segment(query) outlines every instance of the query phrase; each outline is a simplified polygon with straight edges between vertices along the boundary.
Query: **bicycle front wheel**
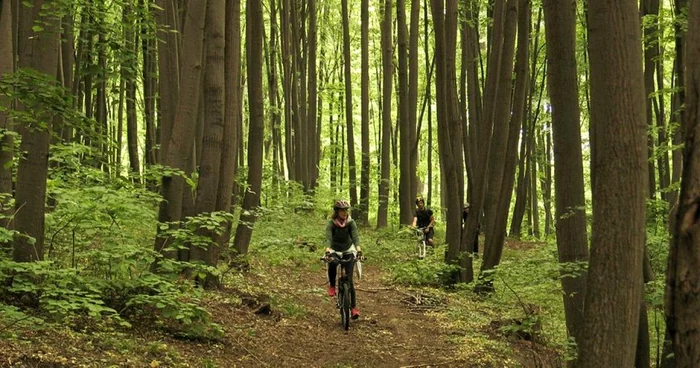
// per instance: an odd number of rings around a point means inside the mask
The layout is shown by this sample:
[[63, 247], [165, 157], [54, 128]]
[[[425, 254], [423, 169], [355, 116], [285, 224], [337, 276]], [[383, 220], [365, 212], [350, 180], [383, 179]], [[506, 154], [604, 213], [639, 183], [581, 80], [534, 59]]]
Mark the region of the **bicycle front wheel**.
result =
[[341, 324], [345, 330], [349, 330], [350, 314], [350, 306], [351, 302], [350, 295], [350, 291], [348, 285], [343, 284], [340, 289], [339, 297], [341, 298], [340, 306], [339, 310], [341, 315]]

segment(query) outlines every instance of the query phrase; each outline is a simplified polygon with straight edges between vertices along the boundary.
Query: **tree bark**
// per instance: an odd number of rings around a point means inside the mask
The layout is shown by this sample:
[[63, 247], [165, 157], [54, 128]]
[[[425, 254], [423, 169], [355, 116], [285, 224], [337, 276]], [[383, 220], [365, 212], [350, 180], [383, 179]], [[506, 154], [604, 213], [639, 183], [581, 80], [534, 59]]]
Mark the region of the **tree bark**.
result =
[[[552, 109], [552, 117], [554, 160], [556, 223], [556, 233], [559, 262], [563, 264], [588, 261], [588, 245], [586, 223], [586, 208], [581, 140], [576, 51], [576, 25], [575, 21], [576, 3], [553, 0], [544, 0], [544, 9], [548, 68], [547, 83]], [[587, 272], [584, 270], [573, 272], [562, 271], [561, 276], [567, 332], [577, 342], [581, 341], [584, 321], [583, 317]], [[576, 359], [571, 366], [577, 366]]]
[[585, 302], [584, 327], [579, 353], [582, 367], [629, 367], [634, 364], [639, 324], [639, 303], [642, 291], [642, 261], [645, 236], [645, 202], [647, 190], [646, 131], [644, 112], [644, 93], [640, 27], [636, 1], [589, 0], [590, 15], [588, 25], [590, 60], [591, 113], [593, 177], [592, 189], [593, 207], [592, 242]]
[[365, 225], [369, 225], [369, 214], [368, 214], [370, 198], [370, 145], [369, 138], [370, 134], [369, 129], [369, 9], [369, 0], [362, 0], [361, 3], [361, 147], [362, 151], [361, 166], [360, 201], [359, 209], [356, 213], [360, 222]]
[[248, 154], [248, 187], [245, 193], [241, 217], [236, 232], [234, 245], [238, 253], [242, 255], [247, 254], [254, 223], [257, 217], [257, 213], [260, 201], [260, 192], [262, 188], [264, 122], [263, 99], [262, 72], [261, 66], [263, 62], [262, 46], [262, 39], [264, 23], [261, 2], [257, 0], [247, 0], [246, 5], [246, 63], [248, 94], [248, 99], [250, 118], [248, 140], [249, 147]]
[[[209, 213], [216, 210], [219, 186], [225, 124], [225, 27], [226, 5], [225, 0], [208, 0], [206, 12], [205, 35], [205, 57], [203, 101], [205, 107], [203, 123], [204, 127], [204, 133], [202, 143], [201, 163], [198, 167], [198, 180], [195, 207], [195, 215]], [[217, 235], [210, 231], [200, 229], [199, 234], [211, 238], [212, 242], [206, 248], [196, 245], [190, 246], [190, 261], [200, 261], [211, 266], [216, 266], [217, 260], [211, 256], [218, 253]], [[215, 286], [208, 283], [215, 279], [208, 274], [206, 286]]]
[[[184, 171], [190, 162], [193, 150], [192, 140], [194, 136], [198, 110], [198, 104], [201, 88], [203, 37], [207, 0], [190, 0], [189, 13], [183, 34], [183, 44], [188, 45], [188, 52], [183, 54], [181, 79], [177, 106], [175, 106], [175, 120], [164, 152], [164, 165]], [[183, 195], [185, 188], [185, 179], [176, 173], [162, 176], [161, 194], [164, 200], [160, 203], [159, 222], [164, 223], [173, 223], [172, 227], [181, 220]], [[166, 251], [167, 239], [161, 236], [157, 236], [155, 246], [156, 251], [163, 252], [166, 257], [175, 257], [171, 252]]]
[[[37, 112], [36, 107], [32, 107], [33, 113], [40, 114], [39, 118], [47, 123], [46, 127], [39, 127], [28, 121], [19, 121], [22, 139], [19, 150], [23, 153], [18, 162], [15, 197], [15, 212], [14, 225], [17, 233], [14, 238], [13, 260], [23, 262], [43, 260], [46, 188], [48, 169], [48, 153], [52, 118], [49, 106], [42, 104], [39, 108], [47, 111]], [[18, 65], [20, 69], [29, 68], [49, 76], [55, 76], [58, 67], [59, 35], [60, 20], [50, 10], [58, 4], [53, 1], [36, 0], [32, 2], [32, 7], [22, 6], [18, 9]], [[42, 30], [36, 31], [35, 24], [42, 24]], [[19, 111], [26, 110], [24, 105], [18, 104]]]
[[411, 224], [413, 220], [414, 204], [414, 200], [417, 193], [413, 192], [411, 186], [411, 164], [410, 160], [411, 138], [411, 130], [409, 120], [409, 113], [410, 105], [408, 101], [408, 35], [405, 9], [406, 5], [405, 0], [398, 0], [396, 5], [398, 34], [397, 40], [398, 44], [398, 105], [399, 117], [398, 115], [399, 129], [399, 164], [400, 168], [399, 173], [399, 187], [400, 223], [406, 225]]
[[685, 78], [685, 103], [684, 118], [685, 144], [683, 152], [684, 164], [678, 209], [670, 252], [666, 282], [666, 291], [665, 310], [668, 329], [673, 346], [674, 357], [677, 367], [695, 367], [700, 365], [700, 321], [697, 317], [700, 310], [700, 258], [700, 241], [697, 217], [700, 194], [700, 31], [700, 5], [696, 0], [689, 3], [687, 39], [684, 62], [687, 68]]
[[377, 228], [383, 228], [387, 226], [388, 222], [388, 210], [389, 190], [391, 182], [390, 172], [391, 166], [390, 158], [391, 148], [391, 114], [392, 108], [391, 108], [393, 65], [392, 55], [393, 51], [392, 38], [392, 0], [384, 0], [383, 18], [381, 25], [382, 76], [382, 99], [381, 116], [382, 120], [381, 139], [381, 174], [379, 188], [379, 203], [377, 219]]
[[[14, 140], [9, 132], [13, 131], [8, 113], [3, 109], [9, 109], [12, 105], [11, 99], [5, 95], [0, 93], [0, 188], [0, 192], [9, 196], [0, 200], [0, 211], [4, 214], [9, 214], [11, 210], [9, 205], [9, 201], [12, 197], [13, 174], [12, 169], [13, 152]], [[11, 1], [3, 0], [0, 3], [0, 82], [7, 75], [11, 74], [14, 70], [14, 56], [15, 54], [12, 27], [13, 21]], [[0, 226], [9, 227], [9, 221], [3, 221]]]
[[349, 190], [351, 205], [358, 205], [355, 151], [354, 144], [352, 88], [351, 73], [350, 33], [349, 26], [349, 21], [348, 0], [342, 0], [343, 45], [344, 65], [345, 105], [345, 114], [347, 134], [347, 140], [349, 180]]

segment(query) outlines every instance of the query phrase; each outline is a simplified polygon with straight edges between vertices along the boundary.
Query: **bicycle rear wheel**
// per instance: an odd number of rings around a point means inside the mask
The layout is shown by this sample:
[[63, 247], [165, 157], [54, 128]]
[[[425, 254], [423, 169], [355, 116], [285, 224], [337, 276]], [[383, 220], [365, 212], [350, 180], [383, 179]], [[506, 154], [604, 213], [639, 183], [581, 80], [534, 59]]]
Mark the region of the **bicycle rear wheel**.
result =
[[345, 330], [349, 330], [350, 314], [350, 306], [351, 302], [350, 297], [350, 291], [348, 286], [346, 283], [342, 283], [339, 290], [340, 306], [339, 310], [341, 317], [341, 324]]

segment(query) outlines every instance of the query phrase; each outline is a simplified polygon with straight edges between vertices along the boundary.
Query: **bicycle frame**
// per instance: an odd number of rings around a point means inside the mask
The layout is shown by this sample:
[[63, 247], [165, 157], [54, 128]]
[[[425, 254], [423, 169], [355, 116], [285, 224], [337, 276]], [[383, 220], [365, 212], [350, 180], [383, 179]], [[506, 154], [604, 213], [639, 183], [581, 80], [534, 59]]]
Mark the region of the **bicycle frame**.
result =
[[425, 258], [426, 254], [427, 245], [427, 241], [426, 237], [427, 235], [425, 232], [425, 228], [418, 228], [415, 230], [415, 234], [417, 238], [417, 248], [418, 258], [421, 259]]
[[338, 278], [337, 283], [338, 291], [336, 294], [336, 307], [339, 311], [341, 316], [341, 324], [345, 330], [349, 330], [350, 312], [351, 306], [350, 285], [348, 276], [346, 275], [345, 268], [340, 266], [349, 263], [353, 263], [354, 268], [354, 263], [360, 261], [358, 258], [353, 255], [353, 257], [348, 259], [337, 259], [339, 258], [328, 259], [325, 257], [321, 259], [327, 263], [336, 263], [336, 267], [340, 267], [340, 272], [337, 272]]

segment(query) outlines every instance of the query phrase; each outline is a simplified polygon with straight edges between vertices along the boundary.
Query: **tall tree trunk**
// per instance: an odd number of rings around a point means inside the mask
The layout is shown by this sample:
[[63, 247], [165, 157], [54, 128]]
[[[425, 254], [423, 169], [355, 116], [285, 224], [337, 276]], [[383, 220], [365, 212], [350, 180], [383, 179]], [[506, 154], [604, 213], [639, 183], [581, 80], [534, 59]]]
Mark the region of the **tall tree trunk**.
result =
[[[205, 21], [207, 0], [190, 0], [189, 13], [183, 34], [183, 44], [188, 45], [188, 52], [183, 54], [180, 87], [177, 106], [175, 106], [175, 120], [168, 140], [163, 151], [165, 155], [163, 165], [184, 171], [191, 159], [193, 150], [192, 140], [194, 136], [201, 85], [203, 38], [203, 32]], [[159, 222], [164, 223], [173, 223], [172, 226], [177, 226], [174, 222], [181, 221], [183, 194], [185, 187], [185, 180], [182, 176], [170, 174], [162, 177], [161, 193], [164, 200], [160, 203]], [[156, 250], [163, 253], [166, 257], [174, 257], [173, 253], [166, 251], [167, 239], [162, 236], [158, 236], [155, 245]]]
[[659, 5], [659, 0], [643, 0], [641, 3], [640, 16], [648, 18], [643, 24], [644, 60], [644, 82], [646, 101], [646, 105], [645, 109], [648, 128], [647, 158], [648, 172], [648, 194], [649, 198], [656, 198], [656, 172], [654, 154], [656, 144], [655, 144], [653, 104], [657, 100], [653, 93], [655, 92], [654, 75], [656, 68], [656, 60], [659, 56], [659, 46], [657, 20]]
[[369, 0], [362, 0], [361, 3], [361, 144], [362, 148], [360, 196], [360, 204], [358, 214], [360, 224], [369, 225], [369, 216], [368, 212], [369, 208], [370, 184], [370, 158], [369, 154], [370, 146], [369, 137], [370, 135], [369, 128], [369, 30]]
[[685, 95], [684, 128], [685, 136], [683, 176], [681, 183], [680, 198], [669, 258], [669, 264], [666, 280], [666, 293], [665, 310], [667, 323], [677, 367], [695, 367], [700, 365], [700, 321], [697, 317], [700, 310], [700, 301], [698, 297], [700, 281], [700, 243], [698, 235], [698, 195], [700, 188], [700, 107], [700, 28], [700, 5], [696, 0], [689, 3], [687, 39], [684, 62], [687, 68], [685, 78]]
[[[419, 22], [420, 6], [420, 0], [411, 1], [410, 24], [410, 30], [408, 44], [408, 93], [407, 91], [409, 141], [410, 146], [409, 159], [410, 193], [414, 194], [418, 193], [418, 185], [417, 168], [418, 164], [417, 119], [418, 87], [419, 62], [418, 55]], [[428, 69], [426, 72], [431, 73]]]
[[584, 328], [579, 351], [583, 367], [631, 367], [634, 363], [639, 323], [639, 303], [642, 291], [642, 261], [645, 236], [645, 202], [647, 189], [646, 174], [646, 127], [644, 115], [644, 92], [640, 27], [636, 1], [588, 0], [590, 15], [588, 26], [591, 80], [591, 124], [594, 138], [592, 142], [593, 178], [592, 188], [593, 208], [592, 240], [587, 287], [585, 299]]
[[343, 45], [344, 67], [345, 103], [345, 107], [347, 134], [347, 142], [349, 173], [349, 192], [352, 205], [358, 205], [356, 170], [356, 164], [354, 143], [352, 90], [351, 71], [350, 35], [349, 24], [348, 0], [342, 0]]
[[[13, 139], [9, 132], [13, 130], [10, 122], [9, 115], [5, 109], [9, 109], [12, 104], [11, 99], [4, 94], [0, 94], [0, 130], [2, 130], [0, 138], [0, 193], [9, 194], [9, 196], [0, 202], [0, 211], [5, 214], [9, 213], [9, 200], [12, 196], [12, 179]], [[13, 72], [14, 54], [15, 56], [12, 27], [13, 21], [11, 1], [3, 0], [0, 3], [0, 81]], [[0, 226], [8, 227], [4, 220]]]
[[[530, 185], [529, 166], [528, 162], [531, 158], [529, 146], [530, 147], [531, 138], [534, 134], [533, 123], [529, 117], [532, 113], [532, 102], [536, 95], [537, 87], [538, 73], [539, 47], [540, 33], [542, 21], [542, 7], [539, 7], [535, 29], [532, 60], [530, 72], [531, 78], [530, 88], [528, 102], [527, 106], [528, 118], [523, 121], [523, 129], [519, 159], [518, 173], [518, 177], [515, 203], [509, 233], [511, 237], [520, 237], [522, 223], [527, 206], [527, 199]], [[540, 85], [539, 94], [541, 96], [544, 89], [544, 84], [545, 78], [541, 78], [542, 82]]]
[[157, 0], [156, 4], [161, 10], [157, 12], [157, 22], [159, 26], [158, 38], [165, 41], [158, 44], [159, 95], [160, 137], [161, 145], [159, 155], [159, 163], [163, 164], [167, 156], [180, 94], [180, 68], [179, 45], [180, 32], [174, 32], [179, 30], [178, 15], [179, 11], [175, 0]]
[[393, 66], [392, 53], [393, 49], [392, 40], [392, 0], [384, 0], [383, 18], [381, 25], [382, 76], [382, 99], [381, 116], [382, 120], [381, 139], [381, 175], [379, 187], [379, 203], [377, 221], [377, 227], [380, 228], [386, 227], [388, 223], [388, 208], [389, 190], [391, 181], [390, 174], [391, 162], [390, 164], [391, 136], [391, 107]]
[[[231, 211], [232, 195], [236, 172], [238, 132], [238, 127], [241, 123], [239, 118], [241, 109], [239, 96], [240, 92], [239, 84], [241, 69], [240, 59], [241, 55], [240, 18], [240, 0], [226, 1], [224, 66], [225, 80], [224, 90], [225, 96], [225, 109], [221, 159], [216, 206], [216, 211]], [[218, 251], [227, 244], [230, 236], [230, 223], [226, 230], [217, 241], [219, 247], [213, 248], [212, 259], [217, 260], [219, 256]]]
[[[203, 99], [204, 107], [204, 135], [202, 141], [201, 163], [198, 167], [198, 179], [195, 209], [197, 215], [215, 211], [217, 202], [219, 186], [225, 124], [225, 27], [226, 5], [225, 0], [208, 0], [205, 30], [205, 57]], [[219, 253], [217, 249], [218, 245], [215, 241], [218, 237], [213, 233], [207, 230], [198, 232], [202, 235], [210, 237], [212, 241], [207, 248], [196, 245], [190, 246], [190, 261], [202, 261], [209, 266], [216, 266], [217, 260], [211, 256]], [[206, 281], [214, 281], [213, 277], [209, 274]], [[207, 282], [207, 286], [213, 286]]]
[[[674, 22], [675, 36], [675, 45], [674, 80], [675, 84], [673, 87], [676, 92], [672, 95], [671, 102], [671, 121], [678, 124], [678, 128], [675, 129], [672, 140], [674, 146], [679, 146], [685, 141], [683, 124], [686, 122], [684, 109], [685, 97], [685, 44], [686, 32], [680, 21]], [[683, 152], [679, 149], [674, 149], [672, 156], [672, 171], [671, 184], [680, 183], [683, 164]], [[674, 0], [674, 6], [675, 16], [677, 20], [683, 18], [683, 14], [688, 6], [688, 0]], [[670, 207], [674, 209], [678, 204], [679, 190], [674, 190], [671, 195]]]
[[[143, 16], [140, 20], [141, 24], [141, 42], [143, 62], [142, 72], [143, 84], [143, 97], [145, 128], [146, 129], [145, 140], [145, 150], [144, 159], [146, 167], [149, 167], [157, 162], [156, 136], [155, 115], [155, 90], [156, 84], [155, 71], [155, 66], [156, 60], [154, 56], [155, 52], [155, 41], [154, 36], [149, 30], [149, 20], [147, 16]], [[150, 11], [152, 0], [140, 0], [142, 9], [144, 15]]]
[[[464, 233], [462, 237], [459, 251], [463, 253], [469, 252], [473, 249], [473, 245], [478, 236], [482, 212], [485, 208], [487, 188], [487, 178], [489, 174], [489, 160], [493, 128], [497, 107], [498, 89], [511, 84], [499, 81], [503, 73], [499, 73], [503, 48], [505, 29], [505, 0], [496, 0], [493, 9], [493, 27], [489, 36], [488, 70], [486, 76], [483, 100], [483, 114], [479, 125], [480, 127], [478, 134], [480, 143], [478, 151], [477, 164], [474, 170], [474, 188], [472, 192], [473, 198], [471, 205], [471, 211], [475, 216], [469, 216], [464, 227]], [[470, 282], [473, 278], [472, 266], [470, 257], [461, 257], [464, 270], [460, 273], [460, 281]], [[455, 252], [453, 256], [458, 256]]]
[[487, 186], [486, 201], [484, 206], [485, 220], [485, 233], [484, 260], [481, 267], [481, 273], [492, 269], [499, 264], [503, 249], [505, 228], [497, 228], [498, 204], [503, 186], [508, 140], [511, 105], [511, 83], [513, 68], [513, 63], [518, 5], [517, 0], [507, 0], [505, 8], [504, 36], [502, 44], [501, 59], [498, 71], [502, 74], [499, 78], [501, 85], [497, 87], [496, 99], [493, 106], [499, 106], [494, 113], [493, 124], [493, 135], [491, 143], [487, 174]]
[[[471, 281], [473, 271], [470, 257], [461, 256], [460, 241], [461, 232], [462, 194], [462, 188], [460, 184], [463, 168], [461, 145], [462, 134], [457, 102], [455, 57], [456, 51], [457, 17], [458, 9], [456, 0], [447, 0], [447, 5], [442, 4], [444, 0], [433, 0], [431, 4], [435, 34], [436, 86], [436, 92], [438, 120], [438, 142], [442, 172], [442, 180], [445, 184], [445, 195], [446, 199], [443, 203], [447, 210], [446, 218], [447, 226], [445, 241], [449, 246], [445, 258], [446, 263], [453, 264], [459, 263], [462, 270], [459, 277], [459, 281]], [[465, 257], [469, 262], [464, 261]]]
[[[18, 121], [22, 138], [19, 152], [24, 152], [18, 162], [15, 197], [15, 212], [14, 225], [17, 233], [14, 238], [13, 260], [23, 262], [43, 260], [45, 202], [48, 167], [48, 154], [51, 126], [36, 128], [28, 121]], [[17, 12], [19, 25], [17, 53], [19, 57], [18, 64], [19, 69], [29, 68], [49, 76], [55, 76], [58, 67], [59, 35], [60, 20], [51, 12], [44, 9], [51, 9], [58, 4], [53, 1], [34, 0], [31, 7], [22, 5]], [[33, 112], [38, 114], [37, 118], [47, 122], [52, 121], [51, 107], [41, 102], [40, 106], [32, 107]], [[43, 29], [37, 33], [34, 28], [37, 23], [42, 25]], [[17, 108], [21, 111], [30, 107], [18, 104]], [[40, 109], [46, 109], [44, 113], [36, 112]]]
[[[430, 206], [432, 202], [432, 186], [433, 171], [432, 152], [433, 154], [432, 145], [433, 140], [432, 135], [432, 86], [430, 78], [428, 75], [426, 83], [426, 101], [428, 101], [427, 106], [428, 133], [427, 150], [427, 173], [428, 177], [427, 182], [427, 200], [426, 204]], [[424, 49], [426, 69], [431, 69], [430, 65], [429, 48], [430, 50], [429, 33], [428, 0], [424, 0]]]
[[264, 22], [261, 2], [257, 0], [247, 0], [246, 5], [246, 63], [249, 110], [250, 114], [248, 138], [249, 149], [248, 158], [248, 185], [243, 202], [243, 210], [239, 224], [237, 228], [235, 239], [235, 248], [239, 254], [247, 254], [254, 223], [257, 217], [257, 213], [260, 201], [260, 193], [262, 186], [264, 125], [262, 71], [260, 67], [263, 63], [262, 48], [262, 43]]
[[[63, 84], [66, 90], [71, 92], [74, 90], [73, 83], [73, 71], [75, 62], [74, 49], [74, 38], [73, 34], [74, 20], [73, 15], [64, 15], [62, 22], [62, 41], [60, 46], [61, 50], [61, 60], [63, 75]], [[71, 142], [73, 137], [73, 128], [67, 124], [63, 124], [61, 131], [61, 137], [63, 142]], [[10, 1], [5, 0], [9, 3]]]
[[318, 100], [317, 58], [317, 50], [318, 46], [317, 37], [318, 30], [317, 21], [317, 11], [316, 0], [308, 0], [308, 11], [309, 21], [307, 38], [308, 50], [307, 60], [308, 80], [307, 94], [308, 108], [306, 113], [307, 125], [307, 153], [306, 157], [307, 163], [307, 175], [308, 187], [310, 191], [315, 189], [317, 185], [318, 159], [319, 143], [317, 139], [318, 135], [318, 122], [320, 119], [317, 120]]
[[[576, 51], [575, 17], [576, 3], [547, 0], [543, 3], [544, 7], [548, 68], [547, 83], [552, 109], [552, 121], [553, 135], [556, 214], [556, 233], [559, 262], [565, 264], [576, 262], [586, 262], [588, 258], [588, 245], [586, 223], [586, 209], [581, 140]], [[562, 285], [567, 331], [578, 344], [581, 340], [584, 321], [583, 317], [586, 281], [587, 275], [585, 269], [574, 273], [562, 271]], [[576, 366], [577, 360], [571, 365]]]
[[398, 105], [399, 115], [398, 119], [399, 125], [399, 163], [400, 167], [399, 174], [399, 187], [400, 223], [406, 225], [411, 224], [413, 219], [414, 200], [416, 193], [412, 192], [411, 183], [411, 169], [410, 164], [411, 130], [409, 122], [408, 81], [408, 39], [405, 6], [406, 8], [406, 4], [405, 0], [398, 0], [396, 5], [398, 34], [397, 40], [398, 44]]

